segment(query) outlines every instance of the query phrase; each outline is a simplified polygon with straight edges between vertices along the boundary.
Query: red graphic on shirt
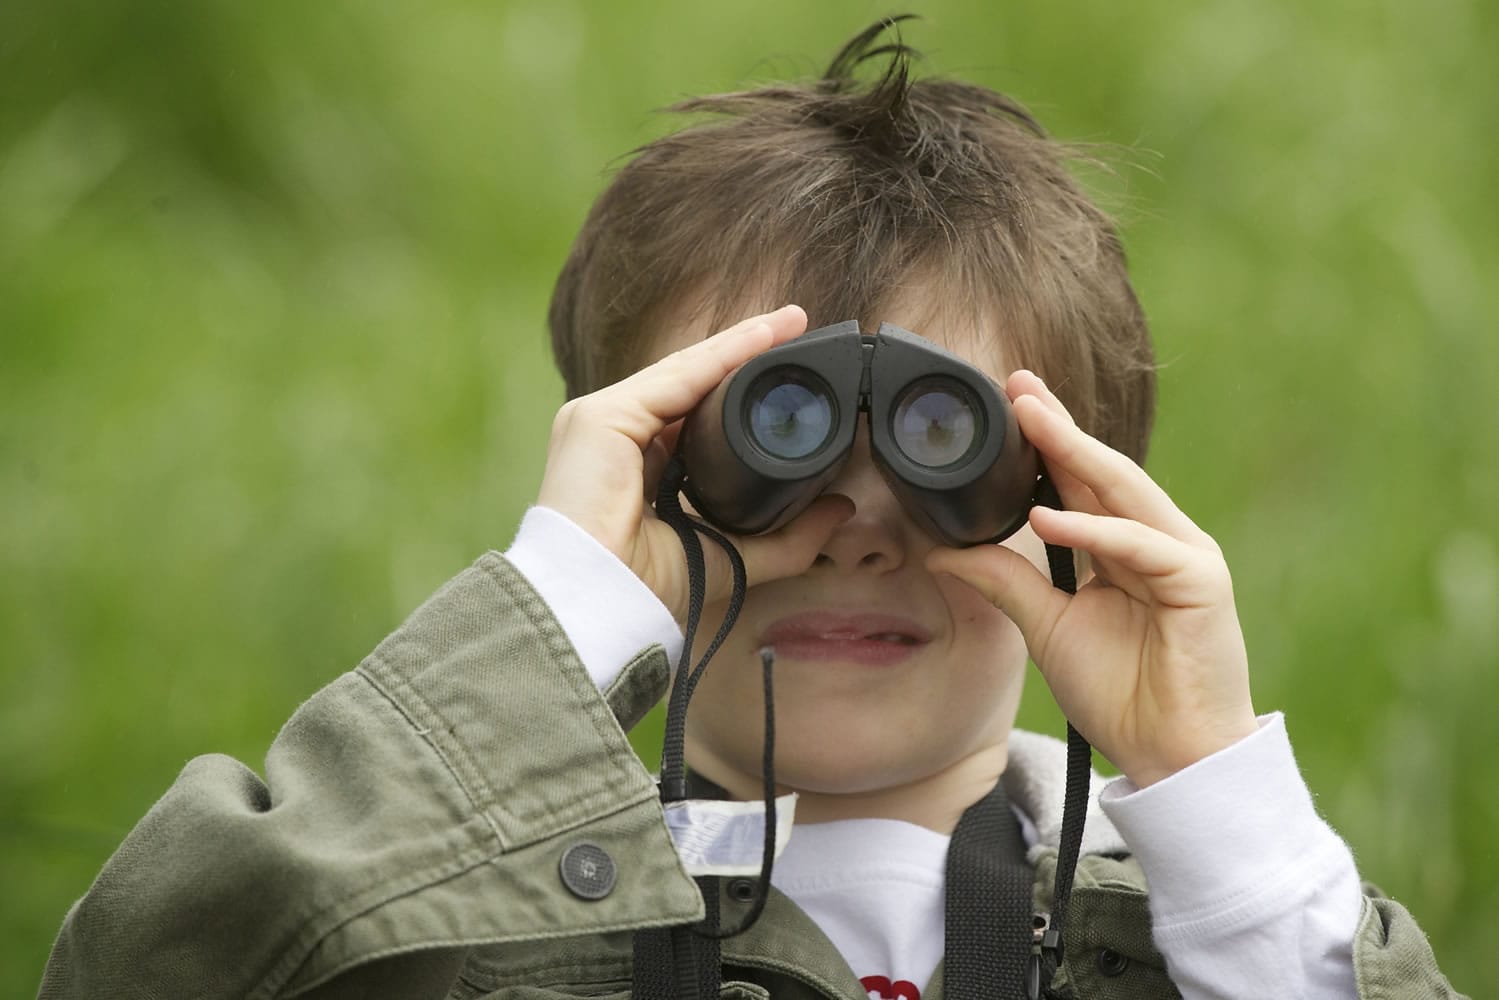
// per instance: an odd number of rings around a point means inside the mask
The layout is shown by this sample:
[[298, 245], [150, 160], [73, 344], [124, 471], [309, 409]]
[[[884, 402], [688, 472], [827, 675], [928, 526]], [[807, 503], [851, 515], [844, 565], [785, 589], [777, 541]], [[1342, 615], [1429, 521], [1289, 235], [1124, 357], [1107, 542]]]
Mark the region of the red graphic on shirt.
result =
[[892, 981], [886, 976], [865, 976], [860, 979], [861, 986], [866, 990], [872, 1000], [920, 1000], [920, 991], [912, 982], [903, 980]]

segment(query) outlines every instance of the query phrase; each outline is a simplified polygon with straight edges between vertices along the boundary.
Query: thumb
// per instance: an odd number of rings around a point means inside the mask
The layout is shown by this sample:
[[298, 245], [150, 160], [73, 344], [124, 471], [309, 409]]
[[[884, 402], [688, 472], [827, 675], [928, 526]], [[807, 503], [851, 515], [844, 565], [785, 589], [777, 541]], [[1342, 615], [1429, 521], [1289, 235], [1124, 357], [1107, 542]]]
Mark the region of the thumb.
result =
[[[748, 585], [751, 586], [801, 574], [811, 567], [818, 554], [841, 524], [853, 515], [855, 508], [852, 500], [839, 494], [826, 494], [819, 497], [787, 524], [768, 534], [736, 538], [745, 565]], [[730, 576], [725, 565], [725, 572], [714, 577], [729, 584]]]
[[949, 574], [968, 584], [1011, 619], [1023, 635], [1032, 658], [1040, 666], [1044, 661], [1044, 653], [1056, 624], [1065, 610], [1070, 598], [1058, 589], [1024, 556], [1002, 545], [981, 545], [963, 549], [939, 547], [927, 556], [925, 564], [929, 572]]

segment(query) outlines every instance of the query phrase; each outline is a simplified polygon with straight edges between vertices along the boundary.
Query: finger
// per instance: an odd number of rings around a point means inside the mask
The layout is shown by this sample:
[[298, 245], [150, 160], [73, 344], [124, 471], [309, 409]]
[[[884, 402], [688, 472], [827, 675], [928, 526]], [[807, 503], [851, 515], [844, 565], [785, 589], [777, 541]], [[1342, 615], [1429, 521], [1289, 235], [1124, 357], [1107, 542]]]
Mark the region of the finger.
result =
[[755, 355], [804, 333], [808, 319], [799, 306], [789, 305], [771, 313], [753, 317], [664, 358], [590, 397], [595, 407], [608, 408], [604, 417], [644, 448], [668, 422], [684, 416], [732, 372]]
[[1070, 422], [1076, 422], [1062, 402], [1038, 375], [1028, 369], [1019, 369], [1012, 373], [1006, 382], [1006, 392], [1012, 403], [1022, 395], [1033, 395], [1040, 399], [1051, 409], [1064, 417]]
[[1043, 460], [1043, 472], [1055, 489], [1062, 509], [1078, 510], [1101, 514], [1106, 513], [1106, 509], [1088, 486], [1065, 469], [1055, 463], [1048, 463]]
[[1023, 434], [1040, 452], [1052, 475], [1067, 474], [1089, 491], [1098, 504], [1097, 509], [1081, 504], [1067, 506], [1097, 514], [1107, 514], [1141, 522], [1185, 541], [1201, 541], [1204, 533], [1175, 504], [1144, 470], [1131, 459], [1087, 434], [1068, 418], [1057, 412], [1036, 396], [1024, 395], [1015, 400], [1014, 409]]
[[671, 450], [662, 435], [656, 438], [647, 446], [643, 453], [643, 494], [647, 508], [654, 503], [661, 479], [670, 460]]
[[1014, 622], [1024, 637], [1033, 659], [1040, 663], [1045, 661], [1045, 651], [1056, 623], [1068, 606], [1069, 596], [1057, 589], [1027, 558], [1004, 546], [988, 545], [961, 549], [942, 547], [934, 549], [924, 561], [929, 572], [950, 574], [971, 586]]
[[1089, 552], [1104, 570], [1122, 568], [1126, 573], [1108, 572], [1108, 579], [1138, 599], [1180, 607], [1201, 605], [1217, 600], [1217, 582], [1214, 578], [1219, 560], [1209, 559], [1205, 553], [1161, 531], [1132, 520], [1073, 511], [1057, 511], [1039, 507], [1031, 512], [1031, 526], [1044, 541]]
[[[747, 579], [750, 586], [801, 574], [809, 568], [838, 527], [854, 515], [855, 508], [851, 499], [839, 494], [826, 494], [819, 497], [802, 512], [785, 525], [771, 533], [735, 539], [745, 563]], [[727, 596], [730, 577], [726, 558], [716, 546], [709, 546], [723, 563], [722, 570], [716, 577], [725, 582], [721, 596]]]
[[675, 452], [684, 421], [676, 420], [664, 426], [657, 439], [663, 446], [668, 453]]
[[648, 507], [654, 505], [661, 480], [673, 454], [684, 422], [677, 420], [665, 425], [662, 430], [643, 451], [643, 477], [644, 494]]
[[[1090, 489], [1075, 476], [1059, 466], [1054, 467], [1049, 465], [1046, 469], [1046, 474], [1056, 489], [1063, 508], [1101, 513], [1105, 510]], [[1041, 400], [1047, 407], [1070, 423], [1075, 423], [1070, 413], [1039, 376], [1029, 370], [1021, 369], [1012, 373], [1006, 382], [1005, 390], [1012, 404], [1023, 395], [1031, 395]]]

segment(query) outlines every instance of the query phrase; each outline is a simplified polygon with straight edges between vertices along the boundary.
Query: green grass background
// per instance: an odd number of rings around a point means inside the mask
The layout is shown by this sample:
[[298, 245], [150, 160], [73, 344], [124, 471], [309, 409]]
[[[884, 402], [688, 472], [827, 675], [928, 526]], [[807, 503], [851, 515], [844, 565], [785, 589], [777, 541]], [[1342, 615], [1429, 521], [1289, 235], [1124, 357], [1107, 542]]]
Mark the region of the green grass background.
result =
[[[485, 548], [504, 547], [538, 484], [547, 429], [560, 397], [542, 322], [552, 280], [609, 163], [668, 125], [650, 110], [689, 94], [814, 73], [849, 34], [893, 8], [866, 3], [737, 2], [123, 3], [13, 0], [0, 6], [0, 864], [0, 996], [30, 995], [66, 907], [190, 756], [220, 750], [255, 764], [298, 702], [353, 664], [429, 592]], [[1499, 798], [1493, 790], [1499, 625], [1499, 347], [1495, 347], [1499, 8], [1483, 2], [1177, 2], [1013, 4], [912, 1], [926, 19], [906, 30], [932, 71], [967, 77], [1018, 95], [1061, 137], [1129, 147], [1118, 175], [1092, 178], [1125, 219], [1134, 272], [1165, 363], [1151, 471], [1223, 545], [1233, 568], [1260, 709], [1283, 708], [1321, 810], [1352, 843], [1364, 872], [1414, 909], [1456, 985], [1477, 994], [1499, 983]], [[1022, 721], [1051, 732], [1061, 726], [1041, 684], [1032, 683]]]

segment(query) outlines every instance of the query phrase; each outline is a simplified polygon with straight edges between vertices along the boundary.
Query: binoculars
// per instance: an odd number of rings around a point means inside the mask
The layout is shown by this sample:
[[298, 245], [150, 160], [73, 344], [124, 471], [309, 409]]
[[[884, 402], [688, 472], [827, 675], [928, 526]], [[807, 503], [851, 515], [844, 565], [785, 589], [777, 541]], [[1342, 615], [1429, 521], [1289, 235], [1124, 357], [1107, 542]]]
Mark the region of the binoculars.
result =
[[873, 461], [902, 507], [927, 531], [948, 545], [963, 546], [1000, 541], [1022, 527], [1035, 500], [1041, 466], [1033, 447], [1023, 438], [1005, 394], [984, 372], [914, 333], [884, 323], [874, 335], [862, 333], [856, 320], [820, 328], [754, 357], [729, 376], [687, 416], [678, 442], [686, 476], [682, 490], [698, 513], [715, 527], [741, 535], [771, 531], [792, 519], [835, 480], [853, 448], [860, 414], [867, 414]]

